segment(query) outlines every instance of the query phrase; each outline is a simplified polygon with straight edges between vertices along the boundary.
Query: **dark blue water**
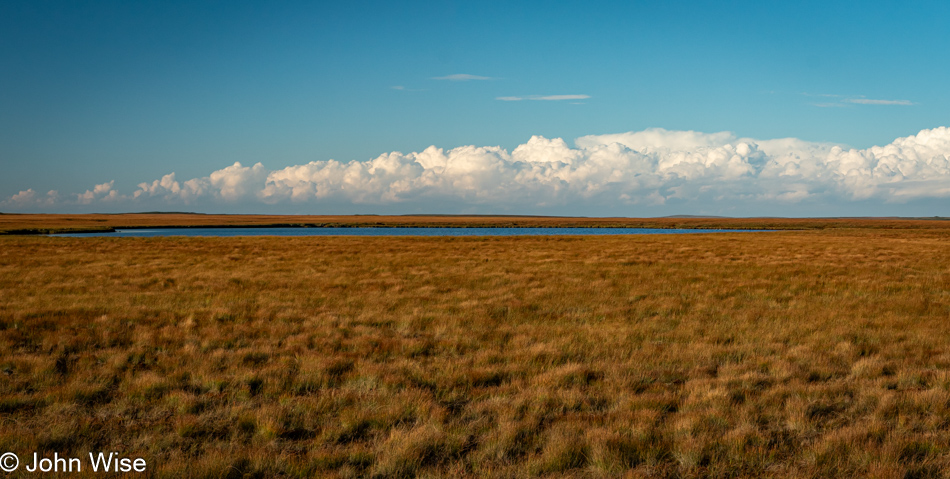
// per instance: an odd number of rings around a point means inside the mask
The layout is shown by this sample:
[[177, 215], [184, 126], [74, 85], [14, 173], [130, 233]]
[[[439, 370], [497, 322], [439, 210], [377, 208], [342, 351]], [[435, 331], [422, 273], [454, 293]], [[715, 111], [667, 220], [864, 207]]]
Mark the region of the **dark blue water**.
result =
[[114, 232], [80, 233], [57, 234], [52, 236], [73, 237], [123, 237], [200, 236], [228, 237], [235, 236], [539, 236], [562, 235], [633, 235], [656, 234], [686, 234], [764, 231], [760, 230], [691, 229], [606, 228], [476, 228], [418, 227], [351, 227], [343, 228], [259, 227], [255, 228], [235, 227], [224, 228], [159, 228], [137, 229], [118, 229]]

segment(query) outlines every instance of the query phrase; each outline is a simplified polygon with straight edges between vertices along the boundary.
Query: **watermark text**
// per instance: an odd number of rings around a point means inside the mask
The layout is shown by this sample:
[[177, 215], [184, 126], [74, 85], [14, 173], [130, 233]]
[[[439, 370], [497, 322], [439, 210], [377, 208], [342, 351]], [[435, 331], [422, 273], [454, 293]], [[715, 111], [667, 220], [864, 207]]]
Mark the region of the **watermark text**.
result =
[[[61, 456], [54, 452], [51, 457], [35, 452], [24, 461], [22, 470], [30, 473], [65, 472], [81, 472], [85, 471], [121, 473], [134, 472], [145, 472], [148, 464], [144, 458], [126, 457], [114, 452], [108, 452], [88, 453], [88, 456], [72, 457]], [[20, 458], [15, 453], [9, 452], [0, 456], [0, 470], [8, 473], [18, 470], [21, 465]]]

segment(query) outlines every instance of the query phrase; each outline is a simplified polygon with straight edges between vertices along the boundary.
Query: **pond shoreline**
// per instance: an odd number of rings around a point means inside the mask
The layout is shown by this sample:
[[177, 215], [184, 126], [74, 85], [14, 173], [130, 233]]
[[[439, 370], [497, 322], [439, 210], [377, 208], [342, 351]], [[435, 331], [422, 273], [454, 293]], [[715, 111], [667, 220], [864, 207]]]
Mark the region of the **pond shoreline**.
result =
[[58, 237], [140, 237], [219, 237], [264, 236], [299, 237], [326, 236], [345, 236], [388, 237], [403, 236], [422, 237], [523, 236], [548, 236], [571, 235], [578, 236], [625, 235], [653, 235], [744, 232], [764, 232], [777, 230], [749, 229], [692, 228], [587, 227], [538, 227], [526, 226], [512, 227], [490, 226], [447, 227], [441, 226], [409, 227], [393, 226], [348, 226], [312, 227], [288, 226], [263, 226], [241, 227], [237, 226], [197, 227], [161, 227], [115, 228], [110, 231], [77, 232], [55, 233], [48, 235]]

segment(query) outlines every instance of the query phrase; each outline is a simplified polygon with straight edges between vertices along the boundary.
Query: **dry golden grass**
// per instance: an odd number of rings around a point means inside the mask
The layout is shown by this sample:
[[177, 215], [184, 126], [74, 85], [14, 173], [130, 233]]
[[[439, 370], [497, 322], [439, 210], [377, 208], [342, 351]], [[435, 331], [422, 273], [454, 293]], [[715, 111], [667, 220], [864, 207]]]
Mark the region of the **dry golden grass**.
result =
[[61, 238], [10, 236], [0, 240], [0, 451], [79, 455], [102, 450], [145, 457], [153, 477], [527, 477], [543, 475], [581, 477], [944, 477], [950, 463], [950, 230], [837, 230], [699, 235], [457, 238], [355, 237], [135, 238]]

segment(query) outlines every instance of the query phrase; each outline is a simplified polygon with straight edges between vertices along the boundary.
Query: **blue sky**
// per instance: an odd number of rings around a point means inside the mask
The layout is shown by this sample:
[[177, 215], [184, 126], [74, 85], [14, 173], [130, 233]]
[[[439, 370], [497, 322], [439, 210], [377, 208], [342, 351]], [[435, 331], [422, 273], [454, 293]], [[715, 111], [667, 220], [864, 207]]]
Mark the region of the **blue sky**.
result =
[[[534, 163], [505, 157], [535, 136], [564, 139], [572, 150], [578, 137], [654, 130], [734, 133], [732, 138], [699, 146], [706, 149], [790, 137], [816, 144], [832, 143], [860, 151], [950, 124], [950, 100], [947, 93], [950, 2], [447, 2], [443, 3], [341, 2], [66, 2], [10, 1], [0, 3], [0, 194], [2, 211], [135, 211], [145, 209], [341, 213], [445, 211], [648, 216], [681, 213], [809, 215], [887, 212], [910, 215], [945, 214], [947, 182], [940, 160], [950, 153], [930, 139], [923, 160], [920, 151], [902, 160], [928, 163], [900, 166], [900, 178], [878, 181], [872, 194], [853, 186], [838, 154], [819, 148], [819, 166], [843, 175], [839, 182], [799, 187], [815, 178], [804, 172], [783, 181], [763, 181], [758, 164], [785, 154], [758, 148], [768, 159], [742, 154], [753, 170], [738, 173], [741, 183], [718, 170], [696, 174], [663, 167], [666, 156], [630, 139], [624, 146], [653, 158], [647, 172], [661, 179], [649, 184], [603, 179], [601, 191], [562, 193], [589, 178], [551, 168], [529, 185], [514, 177]], [[384, 184], [369, 170], [362, 196], [344, 195], [345, 180], [319, 184], [317, 169], [309, 170], [312, 193], [262, 195], [273, 173], [311, 162], [367, 162], [389, 152], [418, 153], [433, 145], [446, 151], [446, 162], [459, 161], [449, 151], [461, 146], [502, 147], [483, 167], [506, 171], [491, 184], [475, 166], [456, 169], [457, 177], [423, 178], [423, 173], [406, 170], [414, 185], [400, 190], [391, 174]], [[262, 163], [255, 182], [230, 199], [210, 178], [188, 199], [167, 189], [133, 196], [140, 187], [173, 172], [180, 189], [186, 180], [207, 178], [237, 162], [245, 168]], [[770, 191], [808, 193], [801, 202], [784, 200], [749, 208], [749, 195], [768, 196]], [[686, 183], [724, 191], [707, 199], [675, 192]], [[876, 178], [882, 155], [864, 152], [866, 176]], [[624, 178], [632, 164], [618, 160], [598, 167]], [[902, 181], [916, 181], [913, 191], [898, 198], [887, 192]], [[103, 202], [94, 187], [109, 182], [113, 200]], [[696, 147], [661, 141], [667, 153]], [[497, 201], [485, 199], [515, 188], [517, 193]], [[13, 201], [23, 191], [36, 192], [28, 201]], [[94, 193], [90, 202], [75, 198], [88, 190]], [[404, 156], [408, 168], [420, 160]]]

